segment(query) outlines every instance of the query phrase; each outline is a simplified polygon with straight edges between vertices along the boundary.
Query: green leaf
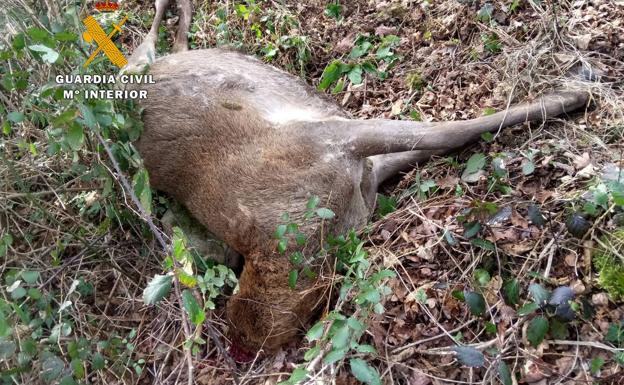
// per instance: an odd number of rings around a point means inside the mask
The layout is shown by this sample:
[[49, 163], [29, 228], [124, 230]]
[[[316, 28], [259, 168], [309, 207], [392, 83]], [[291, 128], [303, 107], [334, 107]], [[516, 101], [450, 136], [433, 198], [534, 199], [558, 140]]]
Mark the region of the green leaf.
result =
[[95, 129], [97, 125], [97, 120], [90, 107], [86, 105], [81, 103], [80, 105], [79, 103], [79, 109], [83, 120], [86, 126], [91, 129]]
[[535, 165], [532, 160], [524, 159], [522, 163], [522, 171], [524, 175], [532, 175], [535, 170]]
[[456, 356], [460, 364], [470, 367], [483, 367], [485, 363], [485, 359], [483, 353], [476, 349], [472, 347], [466, 346], [456, 346], [452, 348], [456, 352]]
[[355, 45], [352, 49], [349, 55], [350, 58], [355, 59], [363, 56], [369, 51], [372, 46], [370, 42], [365, 40], [359, 44]]
[[292, 373], [288, 380], [283, 382], [278, 383], [277, 385], [295, 385], [307, 379], [308, 375], [307, 369], [303, 368], [296, 368]]
[[527, 329], [527, 339], [533, 347], [537, 347], [543, 340], [545, 336], [549, 329], [549, 323], [547, 319], [543, 316], [538, 316], [533, 319], [530, 322]]
[[91, 362], [92, 370], [100, 370], [105, 368], [106, 363], [105, 359], [103, 355], [99, 353], [97, 353], [93, 355]]
[[481, 138], [487, 143], [491, 143], [494, 139], [494, 135], [490, 132], [485, 132], [481, 134]]
[[476, 153], [471, 156], [467, 162], [467, 163], [461, 178], [467, 182], [476, 182], [481, 171], [484, 167], [486, 163], [486, 156], [481, 153]]
[[152, 194], [151, 189], [149, 183], [149, 179], [148, 172], [144, 169], [142, 169], [136, 173], [133, 178], [133, 186], [136, 195], [147, 214], [151, 214], [151, 208]]
[[143, 300], [145, 304], [149, 305], [156, 304], [166, 296], [168, 295], [171, 289], [172, 281], [172, 275], [155, 275], [153, 279], [149, 282], [147, 286], [143, 292]]
[[13, 341], [0, 339], [0, 359], [7, 359], [13, 356], [15, 352], [17, 347], [15, 343]]
[[395, 211], [396, 211], [396, 207], [398, 202], [396, 198], [391, 196], [389, 197], [385, 195], [381, 194], [377, 194], [377, 214], [381, 217], [383, 217]]
[[71, 124], [65, 137], [67, 143], [71, 149], [76, 150], [80, 149], [84, 141], [84, 134], [82, 126], [76, 123]]
[[342, 67], [343, 63], [339, 60], [335, 60], [327, 66], [324, 70], [321, 76], [321, 80], [319, 84], [318, 89], [322, 91], [326, 90], [330, 86], [339, 79], [342, 74]]
[[464, 224], [464, 231], [463, 235], [467, 238], [471, 238], [478, 234], [481, 229], [481, 224], [477, 221], [474, 221]]
[[285, 234], [287, 229], [287, 225], [283, 224], [279, 224], [281, 225], [278, 225], [274, 234], [274, 238], [277, 239], [281, 239]]
[[25, 115], [21, 112], [13, 111], [8, 114], [7, 117], [8, 120], [14, 123], [18, 123], [23, 121], [24, 119], [25, 121]]
[[359, 65], [355, 65], [348, 74], [349, 79], [354, 85], [358, 85], [362, 83], [362, 77], [363, 71], [361, 66]]
[[42, 53], [42, 59], [46, 62], [51, 63], [55, 63], [59, 57], [59, 53], [52, 49], [44, 45], [40, 44], [35, 44], [37, 45], [31, 45], [27, 47], [31, 50]]
[[298, 270], [294, 269], [290, 271], [288, 277], [288, 284], [291, 289], [295, 289], [297, 283], [298, 277]]
[[474, 273], [474, 275], [475, 279], [480, 286], [485, 286], [490, 282], [491, 278], [489, 272], [483, 269], [476, 269]]
[[381, 385], [381, 380], [378, 373], [376, 369], [372, 367], [365, 361], [359, 358], [354, 358], [350, 360], [350, 368], [352, 373], [356, 379], [368, 385]]
[[491, 107], [486, 107], [483, 111], [483, 116], [488, 116], [492, 115], [496, 113], [496, 109]]
[[465, 290], [464, 293], [464, 299], [468, 306], [471, 313], [476, 316], [480, 316], [484, 314], [486, 310], [486, 303], [484, 297], [479, 293], [473, 291], [469, 291]]
[[482, 22], [488, 22], [491, 20], [493, 11], [494, 9], [493, 5], [489, 3], [485, 3], [478, 12], [477, 15], [477, 19]]
[[41, 368], [40, 377], [46, 382], [51, 382], [57, 379], [61, 374], [65, 367], [63, 360], [56, 356], [51, 355], [43, 359], [41, 363]]
[[304, 355], [304, 359], [305, 361], [309, 361], [317, 357], [320, 352], [320, 347], [321, 346], [317, 345], [307, 351], [306, 352]]
[[590, 371], [593, 376], [597, 376], [604, 363], [605, 363], [604, 359], [603, 359], [599, 357], [592, 359], [592, 360], [590, 364]]
[[344, 322], [335, 330], [331, 338], [332, 346], [333, 349], [341, 349], [346, 348], [348, 343], [351, 332], [346, 322]]
[[17, 300], [23, 298], [27, 293], [26, 289], [20, 286], [11, 291], [11, 297], [13, 300]]
[[502, 288], [503, 294], [505, 301], [508, 305], [514, 305], [518, 304], [520, 300], [519, 297], [520, 287], [519, 282], [516, 278], [512, 278], [514, 279], [509, 280], [504, 284]]
[[316, 215], [322, 219], [331, 219], [335, 217], [335, 214], [331, 209], [327, 208], [320, 208], [316, 210]]
[[199, 305], [193, 293], [189, 290], [184, 290], [182, 293], [183, 304], [191, 322], [197, 326], [201, 325], [205, 319], [205, 314]]
[[518, 315], [521, 316], [525, 316], [531, 314], [537, 310], [538, 308], [539, 310], [539, 306], [538, 304], [533, 302], [529, 302], [521, 307], [518, 311]]
[[316, 208], [320, 202], [320, 198], [317, 196], [315, 195], [310, 197], [306, 205], [306, 209], [308, 210], [312, 210]]
[[324, 329], [324, 325], [323, 321], [319, 321], [313, 326], [312, 326], [306, 334], [306, 338], [311, 342], [318, 340], [322, 337]]
[[551, 295], [551, 293], [541, 285], [536, 283], [531, 283], [528, 290], [531, 295], [537, 304], [542, 305], [547, 303]]
[[326, 16], [331, 17], [337, 20], [341, 19], [342, 7], [339, 3], [334, 3], [332, 2], [327, 5], [324, 12]]
[[362, 345], [357, 345], [357, 347], [355, 349], [358, 353], [375, 354], [377, 353], [376, 349], [372, 345], [366, 344], [360, 344]]
[[23, 271], [22, 270], [21, 275], [24, 281], [28, 284], [34, 284], [36, 283], [38, 278], [39, 278], [39, 272], [37, 271]]
[[12, 45], [13, 49], [17, 51], [22, 50], [25, 46], [25, 40], [24, 35], [23, 33], [19, 33], [13, 37]]
[[487, 240], [479, 238], [477, 238], [471, 240], [471, 244], [472, 244], [485, 250], [491, 251], [495, 251], [496, 249], [495, 244]]
[[498, 371], [501, 382], [504, 385], [511, 385], [513, 384], [511, 371], [510, 370], [508, 366], [505, 362], [501, 360], [498, 365]]
[[328, 353], [323, 359], [323, 363], [329, 365], [334, 363], [344, 358], [346, 354], [346, 350], [344, 349], [334, 349]]

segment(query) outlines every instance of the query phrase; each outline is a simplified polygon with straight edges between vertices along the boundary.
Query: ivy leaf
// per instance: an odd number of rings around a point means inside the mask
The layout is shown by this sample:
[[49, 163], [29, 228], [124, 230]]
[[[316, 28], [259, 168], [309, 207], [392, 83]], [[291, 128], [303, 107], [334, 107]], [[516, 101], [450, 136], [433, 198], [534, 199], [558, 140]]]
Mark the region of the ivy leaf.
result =
[[468, 306], [471, 313], [476, 316], [480, 316], [484, 314], [486, 310], [486, 303], [484, 297], [479, 293], [473, 291], [469, 291], [465, 290], [464, 293], [464, 299]]
[[456, 352], [456, 356], [460, 364], [470, 367], [483, 367], [485, 363], [485, 359], [483, 353], [476, 349], [472, 347], [466, 346], [457, 346], [452, 349]]
[[378, 373], [376, 369], [372, 367], [365, 361], [359, 358], [354, 358], [350, 360], [350, 368], [352, 373], [356, 379], [368, 385], [381, 385], [381, 380]]
[[549, 323], [547, 319], [543, 316], [536, 316], [529, 324], [527, 330], [527, 338], [530, 343], [533, 347], [537, 347], [543, 340], [545, 336], [549, 329]]
[[172, 275], [155, 275], [153, 279], [149, 282], [147, 286], [143, 292], [143, 301], [148, 305], [156, 304], [166, 296], [168, 295], [171, 289], [172, 281]]
[[197, 326], [202, 324], [205, 319], [205, 313], [200, 307], [195, 297], [190, 290], [184, 290], [182, 293], [183, 304], [191, 322]]

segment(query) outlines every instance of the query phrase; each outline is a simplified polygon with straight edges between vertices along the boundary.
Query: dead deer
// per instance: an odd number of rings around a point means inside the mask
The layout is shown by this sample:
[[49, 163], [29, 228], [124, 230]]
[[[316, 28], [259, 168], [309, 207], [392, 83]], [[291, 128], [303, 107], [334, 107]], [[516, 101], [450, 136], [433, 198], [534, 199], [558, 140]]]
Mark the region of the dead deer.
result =
[[315, 195], [337, 215], [327, 225], [336, 234], [364, 227], [373, 212], [378, 186], [390, 177], [434, 155], [458, 149], [478, 139], [480, 134], [531, 121], [540, 121], [581, 108], [588, 103], [588, 93], [579, 91], [564, 91], [546, 95], [533, 102], [512, 107], [502, 112], [471, 120], [434, 123], [377, 119], [373, 120], [353, 120], [336, 105], [317, 93], [298, 78], [249, 56], [223, 49], [187, 50], [186, 34], [191, 20], [191, 0], [178, 0], [181, 16], [173, 54], [153, 60], [157, 33], [168, 0], [156, 0], [156, 15], [150, 32], [130, 60], [130, 69], [148, 63], [156, 84], [146, 86], [149, 96], [144, 102], [144, 131], [137, 145], [154, 186], [182, 203], [208, 230], [244, 256], [245, 262], [240, 281], [240, 291], [228, 300], [227, 310], [233, 343], [249, 351], [273, 351], [291, 339], [310, 319], [324, 298], [315, 279], [301, 278], [293, 291], [288, 285], [288, 274], [292, 267], [286, 254], [278, 254], [273, 234], [284, 212], [299, 224], [308, 237], [307, 251], [320, 250], [319, 231], [320, 219], [312, 223], [303, 221], [307, 200]]

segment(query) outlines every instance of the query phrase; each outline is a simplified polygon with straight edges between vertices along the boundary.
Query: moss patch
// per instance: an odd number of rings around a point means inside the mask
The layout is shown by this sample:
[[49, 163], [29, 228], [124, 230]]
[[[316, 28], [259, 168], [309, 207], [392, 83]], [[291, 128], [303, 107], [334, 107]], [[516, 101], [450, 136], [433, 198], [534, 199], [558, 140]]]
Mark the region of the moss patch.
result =
[[624, 252], [624, 230], [619, 230], [603, 237], [601, 246], [594, 254], [593, 262], [598, 274], [598, 282], [599, 286], [606, 290], [612, 299], [616, 301], [620, 299], [624, 299], [624, 262], [621, 258]]

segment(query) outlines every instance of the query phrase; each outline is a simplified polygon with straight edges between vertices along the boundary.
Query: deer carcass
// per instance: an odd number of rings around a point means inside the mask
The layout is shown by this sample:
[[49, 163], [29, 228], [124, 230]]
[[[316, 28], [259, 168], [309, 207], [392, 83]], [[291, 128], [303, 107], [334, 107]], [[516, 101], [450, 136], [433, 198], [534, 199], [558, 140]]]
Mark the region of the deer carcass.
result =
[[323, 225], [336, 234], [363, 227], [372, 215], [378, 185], [391, 176], [436, 154], [452, 151], [478, 139], [482, 133], [529, 121], [544, 120], [585, 106], [589, 100], [586, 91], [565, 91], [546, 95], [533, 102], [512, 107], [502, 112], [472, 120], [434, 123], [388, 120], [352, 120], [336, 105], [317, 93], [300, 79], [249, 56], [222, 49], [186, 50], [186, 38], [191, 12], [189, 0], [180, 1], [182, 32], [176, 41], [177, 53], [153, 60], [157, 31], [167, 0], [156, 0], [157, 13], [151, 31], [129, 62], [130, 69], [148, 63], [156, 84], [147, 85], [148, 97], [144, 102], [144, 131], [137, 144], [154, 187], [176, 198], [210, 231], [244, 256], [245, 262], [240, 281], [240, 291], [229, 300], [227, 307], [233, 341], [244, 349], [272, 351], [288, 341], [308, 322], [318, 305], [323, 303], [323, 291], [316, 279], [301, 277], [293, 291], [288, 284], [288, 275], [292, 267], [287, 253], [278, 253], [273, 235], [283, 213], [288, 213], [308, 238], [307, 253], [320, 250], [319, 231], [321, 220], [303, 221], [306, 205], [311, 195], [320, 197], [322, 204], [335, 212], [335, 217]]

